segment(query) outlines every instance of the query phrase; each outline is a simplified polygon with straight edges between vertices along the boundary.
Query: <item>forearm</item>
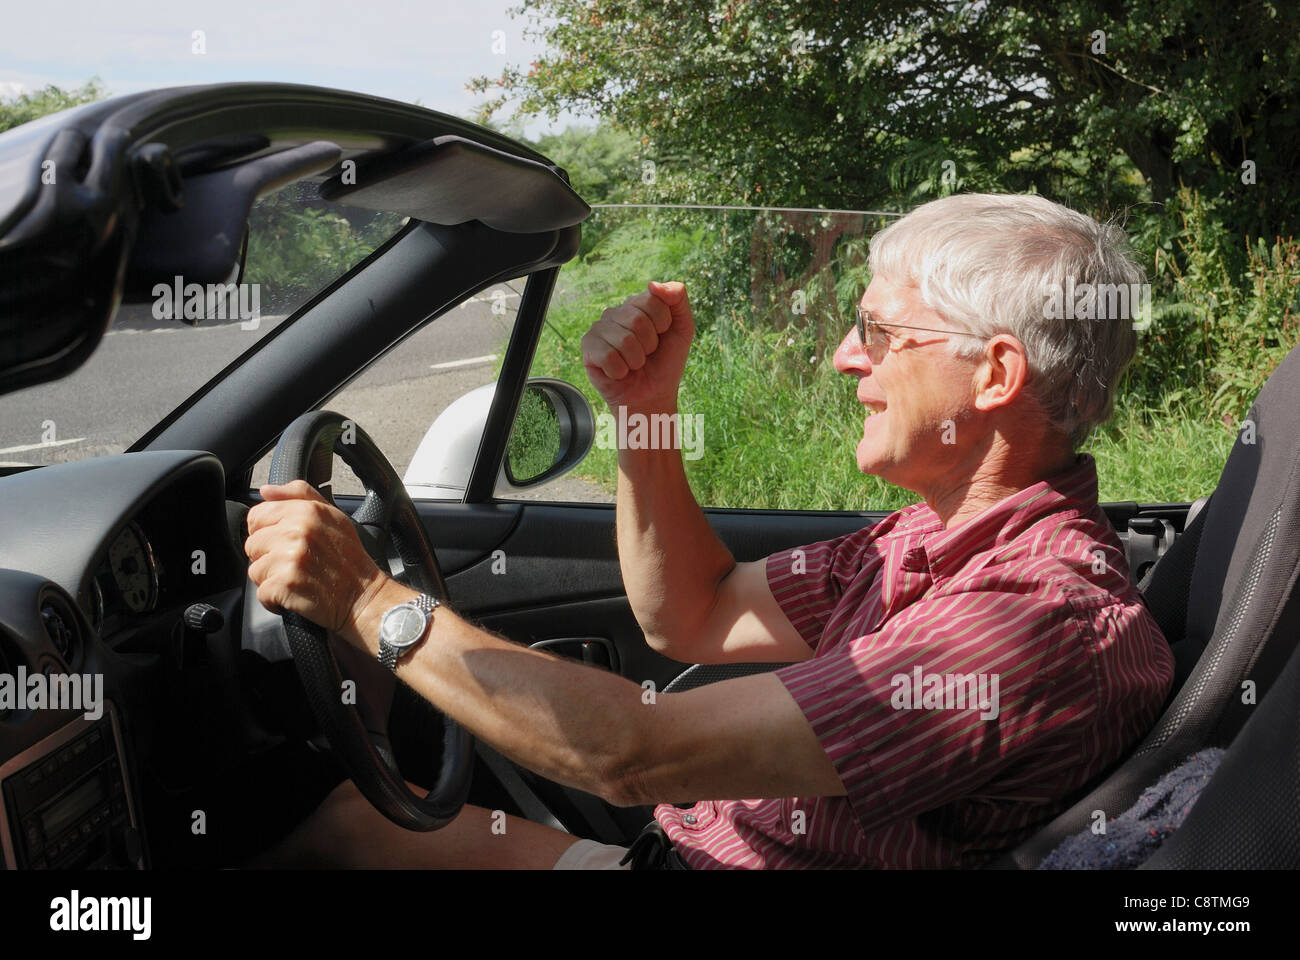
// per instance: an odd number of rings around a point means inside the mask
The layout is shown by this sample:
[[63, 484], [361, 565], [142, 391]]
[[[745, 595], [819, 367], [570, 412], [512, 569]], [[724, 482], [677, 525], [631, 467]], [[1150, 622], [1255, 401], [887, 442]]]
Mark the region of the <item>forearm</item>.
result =
[[[640, 686], [614, 674], [521, 646], [474, 627], [445, 606], [434, 610], [432, 632], [397, 665], [396, 675], [436, 707], [511, 760], [549, 779], [617, 802], [623, 794], [625, 773], [635, 765], [644, 710]], [[347, 639], [378, 655], [379, 620], [384, 610], [417, 596], [416, 591], [390, 580], [360, 614]]]
[[680, 449], [620, 449], [616, 523], [620, 566], [629, 603], [651, 646], [663, 654], [690, 661], [691, 640], [699, 635], [715, 604], [719, 584], [735, 566], [734, 557], [714, 533], [687, 483]]

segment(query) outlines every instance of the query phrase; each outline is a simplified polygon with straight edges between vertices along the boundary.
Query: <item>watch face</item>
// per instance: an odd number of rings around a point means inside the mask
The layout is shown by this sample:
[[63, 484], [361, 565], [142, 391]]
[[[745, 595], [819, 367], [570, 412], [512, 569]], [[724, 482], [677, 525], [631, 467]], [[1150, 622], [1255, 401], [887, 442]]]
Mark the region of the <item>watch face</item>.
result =
[[381, 623], [381, 639], [392, 646], [400, 648], [412, 645], [422, 636], [428, 619], [424, 612], [413, 604], [400, 604], [386, 612]]

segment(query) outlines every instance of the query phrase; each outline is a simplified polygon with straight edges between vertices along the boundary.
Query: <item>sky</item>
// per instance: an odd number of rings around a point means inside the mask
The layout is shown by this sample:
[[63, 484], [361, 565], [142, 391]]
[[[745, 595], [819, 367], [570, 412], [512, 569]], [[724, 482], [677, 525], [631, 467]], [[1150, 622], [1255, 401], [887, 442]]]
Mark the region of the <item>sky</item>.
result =
[[[247, 0], [153, 2], [122, 0], [34, 3], [0, 0], [0, 97], [50, 85], [76, 88], [95, 75], [113, 95], [175, 85], [239, 81], [291, 82], [344, 89], [410, 102], [461, 116], [469, 116], [482, 99], [466, 90], [467, 80], [476, 75], [498, 76], [506, 63], [527, 65], [543, 48], [539, 40], [523, 36], [531, 25], [527, 16], [511, 17], [507, 11], [520, 0], [390, 0], [291, 2]], [[524, 125], [529, 137], [586, 121], [563, 115], [556, 123], [542, 117]], [[195, 31], [202, 31], [203, 53], [195, 53]]]

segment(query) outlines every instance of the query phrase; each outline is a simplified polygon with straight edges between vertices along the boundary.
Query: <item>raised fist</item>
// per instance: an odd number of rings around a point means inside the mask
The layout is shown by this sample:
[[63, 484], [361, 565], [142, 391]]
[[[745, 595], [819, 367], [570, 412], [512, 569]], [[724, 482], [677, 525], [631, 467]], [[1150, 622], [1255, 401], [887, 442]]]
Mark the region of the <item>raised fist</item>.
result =
[[685, 285], [679, 282], [662, 283], [651, 281], [646, 292], [630, 297], [621, 305], [606, 309], [582, 339], [583, 362], [593, 386], [610, 406], [657, 412], [676, 409], [677, 395], [695, 329]]

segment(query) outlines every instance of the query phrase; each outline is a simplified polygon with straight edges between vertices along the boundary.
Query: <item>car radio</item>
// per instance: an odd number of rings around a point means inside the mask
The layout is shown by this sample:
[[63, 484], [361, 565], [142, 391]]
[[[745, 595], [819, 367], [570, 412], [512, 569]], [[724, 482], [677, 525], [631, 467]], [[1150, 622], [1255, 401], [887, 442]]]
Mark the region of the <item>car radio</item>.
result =
[[142, 844], [126, 776], [116, 712], [108, 702], [104, 715], [94, 721], [79, 718], [0, 766], [0, 787], [4, 796], [0, 812], [0, 838], [6, 867], [33, 869], [143, 869]]

